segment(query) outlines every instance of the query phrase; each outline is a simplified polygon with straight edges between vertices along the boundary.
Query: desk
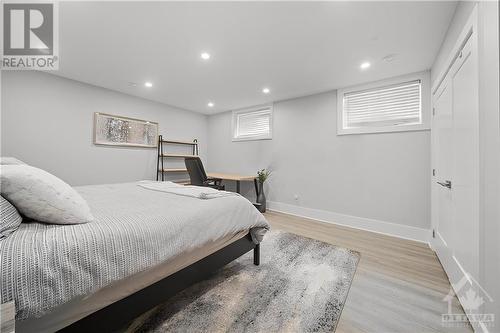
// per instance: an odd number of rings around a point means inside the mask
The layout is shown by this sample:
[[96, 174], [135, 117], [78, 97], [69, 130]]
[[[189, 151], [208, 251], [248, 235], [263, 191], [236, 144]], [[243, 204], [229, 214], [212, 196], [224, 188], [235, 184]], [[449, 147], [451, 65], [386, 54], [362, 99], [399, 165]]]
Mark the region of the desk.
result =
[[256, 196], [258, 196], [258, 190], [257, 177], [255, 176], [242, 175], [232, 174], [220, 173], [210, 172], [206, 174], [210, 178], [215, 178], [225, 180], [235, 181], [236, 183], [236, 192], [240, 194], [240, 185], [241, 181], [253, 181], [254, 183]]

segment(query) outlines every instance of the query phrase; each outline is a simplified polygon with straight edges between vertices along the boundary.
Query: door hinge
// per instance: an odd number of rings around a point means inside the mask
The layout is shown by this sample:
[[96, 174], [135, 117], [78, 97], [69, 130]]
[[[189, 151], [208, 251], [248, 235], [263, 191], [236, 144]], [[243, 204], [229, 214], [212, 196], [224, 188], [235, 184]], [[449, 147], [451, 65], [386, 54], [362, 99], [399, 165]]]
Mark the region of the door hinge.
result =
[[435, 229], [433, 229], [432, 232], [432, 237], [435, 238]]
[[432, 169], [432, 175], [435, 176], [436, 174], [436, 170], [434, 169]]
[[435, 116], [435, 108], [433, 107], [432, 111], [432, 115]]

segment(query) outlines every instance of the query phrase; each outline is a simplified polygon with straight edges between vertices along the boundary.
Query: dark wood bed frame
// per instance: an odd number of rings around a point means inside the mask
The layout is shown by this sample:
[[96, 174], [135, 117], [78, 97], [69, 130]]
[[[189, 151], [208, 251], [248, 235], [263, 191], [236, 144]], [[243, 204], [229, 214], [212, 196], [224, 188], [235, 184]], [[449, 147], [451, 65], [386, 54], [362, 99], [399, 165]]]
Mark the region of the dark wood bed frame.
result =
[[253, 249], [254, 256], [253, 260], [255, 265], [260, 265], [260, 246], [252, 241], [251, 235], [247, 234], [246, 236], [232, 243], [212, 254], [177, 272], [135, 293], [130, 295], [123, 299], [111, 304], [68, 326], [58, 332], [112, 332], [123, 328], [134, 319], [147, 311], [164, 302], [177, 293], [197, 282], [204, 280], [217, 270], [232, 261]]

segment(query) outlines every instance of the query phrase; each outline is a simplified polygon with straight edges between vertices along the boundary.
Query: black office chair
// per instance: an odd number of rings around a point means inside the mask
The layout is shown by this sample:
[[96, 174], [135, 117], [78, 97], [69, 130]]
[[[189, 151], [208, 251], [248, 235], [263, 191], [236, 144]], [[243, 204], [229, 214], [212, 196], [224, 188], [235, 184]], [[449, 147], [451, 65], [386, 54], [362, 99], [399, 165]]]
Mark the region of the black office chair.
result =
[[208, 178], [204, 169], [201, 158], [192, 156], [194, 157], [185, 157], [185, 165], [190, 177], [191, 185], [202, 186], [210, 187], [219, 190], [223, 190], [226, 188], [221, 183], [221, 179], [212, 178]]

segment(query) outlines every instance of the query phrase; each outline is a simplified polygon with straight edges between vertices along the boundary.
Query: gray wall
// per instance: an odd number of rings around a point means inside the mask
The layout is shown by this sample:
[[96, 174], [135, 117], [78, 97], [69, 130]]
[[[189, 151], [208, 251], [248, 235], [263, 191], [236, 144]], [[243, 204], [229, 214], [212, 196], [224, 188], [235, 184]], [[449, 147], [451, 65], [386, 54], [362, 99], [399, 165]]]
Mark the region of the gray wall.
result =
[[[122, 182], [155, 178], [156, 150], [140, 148], [112, 148], [92, 145], [93, 112], [103, 112], [160, 122], [160, 133], [176, 139], [199, 139], [201, 152], [209, 171], [254, 174], [258, 169], [270, 167], [273, 171], [267, 192], [270, 201], [294, 205], [423, 228], [429, 228], [429, 194], [430, 136], [429, 131], [336, 136], [336, 91], [275, 103], [273, 140], [231, 142], [231, 112], [208, 117], [187, 111], [44, 73], [28, 71], [20, 72], [2, 72], [1, 156], [15, 156], [35, 166], [48, 170], [73, 185]], [[251, 200], [254, 195], [253, 184], [244, 184], [243, 191]], [[209, 146], [210, 160], [206, 159]]]
[[[190, 140], [197, 137], [200, 142], [200, 153], [204, 159], [207, 155], [207, 116], [175, 108], [71, 80], [40, 72], [30, 71], [2, 71], [1, 156], [14, 156], [34, 166], [47, 170], [73, 185], [123, 182], [154, 178], [156, 174], [156, 149], [140, 148], [118, 148], [93, 145], [93, 112], [100, 112], [125, 116], [159, 122], [160, 133], [170, 138]], [[176, 167], [183, 161], [177, 161], [172, 167]]]
[[[430, 131], [337, 136], [336, 91], [275, 103], [274, 108], [273, 140], [237, 142], [231, 141], [231, 113], [227, 112], [209, 117], [208, 130], [210, 153], [208, 169], [214, 171], [253, 174], [260, 168], [270, 167], [273, 171], [267, 192], [268, 200], [277, 202], [406, 225], [428, 229], [430, 225]], [[248, 183], [241, 192], [250, 197], [254, 196], [252, 186]]]

